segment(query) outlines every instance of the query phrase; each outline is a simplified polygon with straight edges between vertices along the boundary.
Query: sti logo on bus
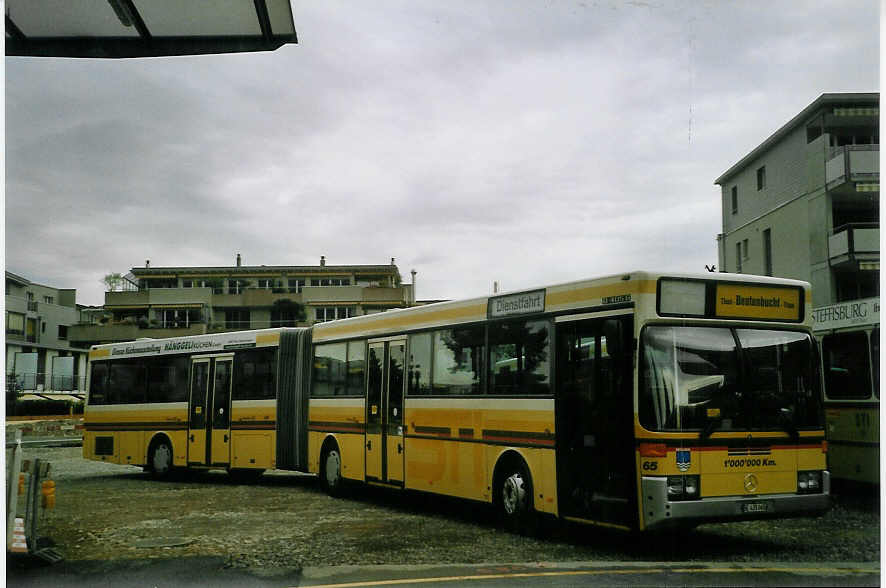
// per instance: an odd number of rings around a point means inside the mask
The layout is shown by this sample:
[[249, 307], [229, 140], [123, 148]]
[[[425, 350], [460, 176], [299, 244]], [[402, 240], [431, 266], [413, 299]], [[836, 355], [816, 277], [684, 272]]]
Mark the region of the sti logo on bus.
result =
[[686, 449], [677, 449], [676, 452], [676, 464], [678, 468], [681, 472], [685, 472], [689, 470], [691, 465], [691, 454], [690, 450]]
[[488, 299], [488, 314], [489, 318], [494, 318], [543, 312], [545, 308], [545, 290], [538, 290], [534, 291], [502, 296]]

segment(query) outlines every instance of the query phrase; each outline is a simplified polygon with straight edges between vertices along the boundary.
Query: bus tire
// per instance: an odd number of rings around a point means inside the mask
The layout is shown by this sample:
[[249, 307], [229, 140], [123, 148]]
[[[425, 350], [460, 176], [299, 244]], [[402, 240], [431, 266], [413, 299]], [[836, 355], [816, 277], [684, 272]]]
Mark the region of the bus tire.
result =
[[156, 479], [164, 479], [169, 477], [173, 469], [173, 453], [171, 444], [168, 439], [164, 437], [160, 437], [153, 442], [149, 454], [149, 467], [152, 477]]
[[516, 459], [503, 464], [496, 487], [494, 504], [505, 527], [512, 532], [531, 535], [536, 533], [537, 517], [533, 503], [533, 492], [532, 481], [527, 468], [522, 460]]
[[324, 449], [320, 461], [320, 478], [321, 484], [329, 496], [338, 497], [342, 495], [344, 482], [341, 472], [341, 456], [340, 451], [336, 443], [330, 441]]

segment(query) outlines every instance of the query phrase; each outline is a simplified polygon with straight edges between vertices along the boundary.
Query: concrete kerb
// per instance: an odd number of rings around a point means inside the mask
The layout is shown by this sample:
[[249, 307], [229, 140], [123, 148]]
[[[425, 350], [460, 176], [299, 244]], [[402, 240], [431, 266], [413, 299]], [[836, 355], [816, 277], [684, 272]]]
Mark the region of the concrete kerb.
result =
[[406, 580], [432, 576], [445, 576], [451, 579], [473, 579], [477, 577], [549, 575], [587, 572], [600, 573], [611, 571], [618, 573], [628, 573], [632, 571], [643, 573], [658, 570], [674, 573], [685, 572], [766, 572], [821, 576], [851, 574], [880, 575], [879, 562], [672, 562], [576, 561], [571, 562], [505, 563], [466, 564], [381, 565], [365, 566], [348, 565], [321, 567], [306, 567], [302, 569], [302, 581], [308, 585], [314, 584], [345, 583], [357, 578], [366, 579]]

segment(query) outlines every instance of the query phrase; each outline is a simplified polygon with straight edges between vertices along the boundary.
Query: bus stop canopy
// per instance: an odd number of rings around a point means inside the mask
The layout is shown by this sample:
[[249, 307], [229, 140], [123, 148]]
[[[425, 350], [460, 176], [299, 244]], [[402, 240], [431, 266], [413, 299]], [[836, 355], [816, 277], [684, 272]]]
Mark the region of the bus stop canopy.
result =
[[5, 42], [6, 56], [110, 58], [147, 57], [264, 51], [272, 51], [287, 43], [297, 43], [292, 11], [289, 0], [6, 0]]

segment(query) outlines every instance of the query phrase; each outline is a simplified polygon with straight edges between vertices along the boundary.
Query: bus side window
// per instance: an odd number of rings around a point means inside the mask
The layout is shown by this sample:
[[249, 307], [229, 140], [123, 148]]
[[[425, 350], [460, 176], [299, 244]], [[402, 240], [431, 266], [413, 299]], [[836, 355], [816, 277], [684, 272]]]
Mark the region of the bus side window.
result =
[[347, 344], [347, 395], [362, 396], [364, 393], [365, 353], [366, 345], [365, 341], [352, 341]]
[[88, 403], [92, 405], [102, 405], [108, 403], [107, 390], [108, 362], [98, 362], [91, 365], [91, 372]]
[[347, 343], [342, 343], [316, 345], [314, 349], [313, 370], [313, 379], [312, 396], [324, 396], [345, 395], [347, 388]]
[[145, 366], [138, 360], [117, 361], [110, 365], [108, 383], [108, 393], [109, 403], [117, 404], [138, 403], [145, 402], [147, 380]]
[[868, 338], [866, 333], [858, 331], [828, 335], [823, 338], [822, 349], [824, 362], [826, 395], [830, 398], [851, 398], [863, 399], [871, 397], [871, 372], [868, 351]]
[[504, 395], [550, 395], [550, 326], [548, 321], [533, 321], [520, 320], [489, 324], [489, 370], [488, 393]]
[[430, 375], [431, 371], [431, 333], [422, 333], [409, 336], [409, 359], [407, 367], [407, 395], [426, 395], [431, 393]]
[[434, 344], [433, 377], [434, 394], [462, 395], [483, 394], [483, 369], [485, 360], [484, 347], [484, 327], [463, 327], [438, 331], [434, 331]]
[[274, 399], [276, 394], [275, 382], [277, 349], [273, 347], [268, 347], [239, 352], [235, 355], [234, 366], [233, 400], [245, 400]]

